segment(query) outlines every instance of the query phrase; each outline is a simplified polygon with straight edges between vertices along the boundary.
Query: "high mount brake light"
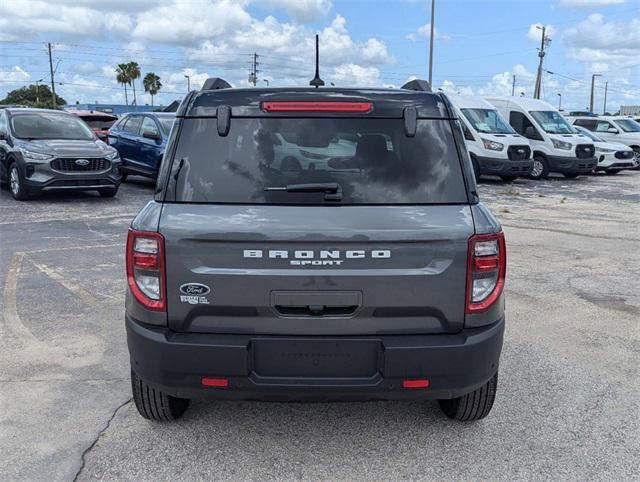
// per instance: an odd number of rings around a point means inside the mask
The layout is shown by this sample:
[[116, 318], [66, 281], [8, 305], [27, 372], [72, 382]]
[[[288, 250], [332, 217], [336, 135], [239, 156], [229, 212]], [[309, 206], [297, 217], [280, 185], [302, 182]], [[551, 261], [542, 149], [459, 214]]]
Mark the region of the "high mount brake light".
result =
[[504, 289], [506, 270], [506, 246], [503, 232], [492, 234], [474, 235], [468, 239], [468, 256], [466, 296], [467, 303], [466, 314], [479, 313], [487, 310], [498, 300]]
[[154, 311], [165, 311], [166, 307], [165, 300], [165, 288], [166, 282], [164, 252], [164, 238], [160, 233], [140, 231], [130, 229], [128, 233], [126, 253], [126, 264], [128, 285], [135, 299], [147, 309]]
[[278, 102], [262, 102], [262, 109], [267, 112], [338, 112], [367, 113], [373, 109], [373, 104], [369, 102], [348, 102], [326, 101], [322, 102], [314, 101], [282, 101]]

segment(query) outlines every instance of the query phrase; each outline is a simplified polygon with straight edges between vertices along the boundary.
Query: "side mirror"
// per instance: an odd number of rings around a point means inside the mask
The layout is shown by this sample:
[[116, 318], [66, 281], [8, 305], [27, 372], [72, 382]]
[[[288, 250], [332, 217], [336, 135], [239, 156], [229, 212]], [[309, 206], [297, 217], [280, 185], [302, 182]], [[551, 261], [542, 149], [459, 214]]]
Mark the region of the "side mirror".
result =
[[528, 126], [525, 130], [524, 136], [529, 139], [540, 140], [541, 138], [537, 130], [532, 126]]
[[618, 134], [619, 132], [619, 130], [615, 128], [611, 127], [607, 129], [607, 132], [613, 134]]
[[159, 141], [161, 138], [159, 134], [153, 131], [144, 131], [143, 133], [143, 137], [149, 139], [156, 141]]

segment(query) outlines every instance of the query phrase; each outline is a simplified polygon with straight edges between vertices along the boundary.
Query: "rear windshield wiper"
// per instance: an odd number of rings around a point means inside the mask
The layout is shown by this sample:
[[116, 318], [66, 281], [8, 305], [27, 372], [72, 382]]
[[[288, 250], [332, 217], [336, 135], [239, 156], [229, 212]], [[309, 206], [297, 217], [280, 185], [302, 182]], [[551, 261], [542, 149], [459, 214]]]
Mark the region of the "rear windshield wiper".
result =
[[342, 191], [341, 186], [337, 183], [309, 183], [305, 184], [291, 184], [284, 186], [269, 186], [264, 188], [264, 191], [272, 192], [274, 191], [278, 192], [299, 193], [325, 193], [325, 200], [330, 201], [340, 201], [342, 198]]

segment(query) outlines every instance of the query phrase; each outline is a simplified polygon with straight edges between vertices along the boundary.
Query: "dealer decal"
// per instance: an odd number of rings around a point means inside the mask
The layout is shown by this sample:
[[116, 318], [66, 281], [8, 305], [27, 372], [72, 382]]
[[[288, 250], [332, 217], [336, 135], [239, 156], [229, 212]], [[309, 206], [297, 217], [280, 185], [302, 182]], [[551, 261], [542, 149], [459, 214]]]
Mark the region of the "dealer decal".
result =
[[206, 285], [199, 283], [187, 283], [180, 286], [180, 293], [181, 291], [180, 300], [182, 303], [186, 303], [194, 305], [201, 304], [209, 304], [208, 298], [205, 296], [211, 293], [211, 289]]

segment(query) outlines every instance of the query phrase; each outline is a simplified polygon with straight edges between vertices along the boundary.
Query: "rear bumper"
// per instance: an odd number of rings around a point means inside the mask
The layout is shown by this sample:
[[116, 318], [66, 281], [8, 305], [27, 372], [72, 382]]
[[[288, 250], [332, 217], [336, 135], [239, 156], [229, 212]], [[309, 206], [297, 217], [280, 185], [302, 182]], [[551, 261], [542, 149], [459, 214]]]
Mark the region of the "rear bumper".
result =
[[585, 174], [590, 172], [596, 168], [597, 164], [597, 159], [596, 157], [581, 159], [582, 158], [572, 157], [547, 156], [550, 171], [565, 174]]
[[531, 171], [533, 167], [533, 160], [513, 160], [496, 158], [482, 157], [475, 157], [478, 161], [478, 166], [481, 174], [504, 176], [527, 176]]
[[[143, 325], [126, 316], [127, 337], [132, 369], [149, 384], [171, 395], [186, 398], [209, 396], [227, 399], [324, 400], [409, 399], [449, 399], [471, 392], [488, 381], [497, 370], [504, 332], [504, 318], [490, 326], [464, 330], [457, 334], [372, 336], [312, 337], [230, 335], [176, 333], [164, 328]], [[228, 378], [229, 388], [202, 388], [202, 377]], [[429, 379], [429, 387], [422, 389], [402, 389], [403, 379]]]

